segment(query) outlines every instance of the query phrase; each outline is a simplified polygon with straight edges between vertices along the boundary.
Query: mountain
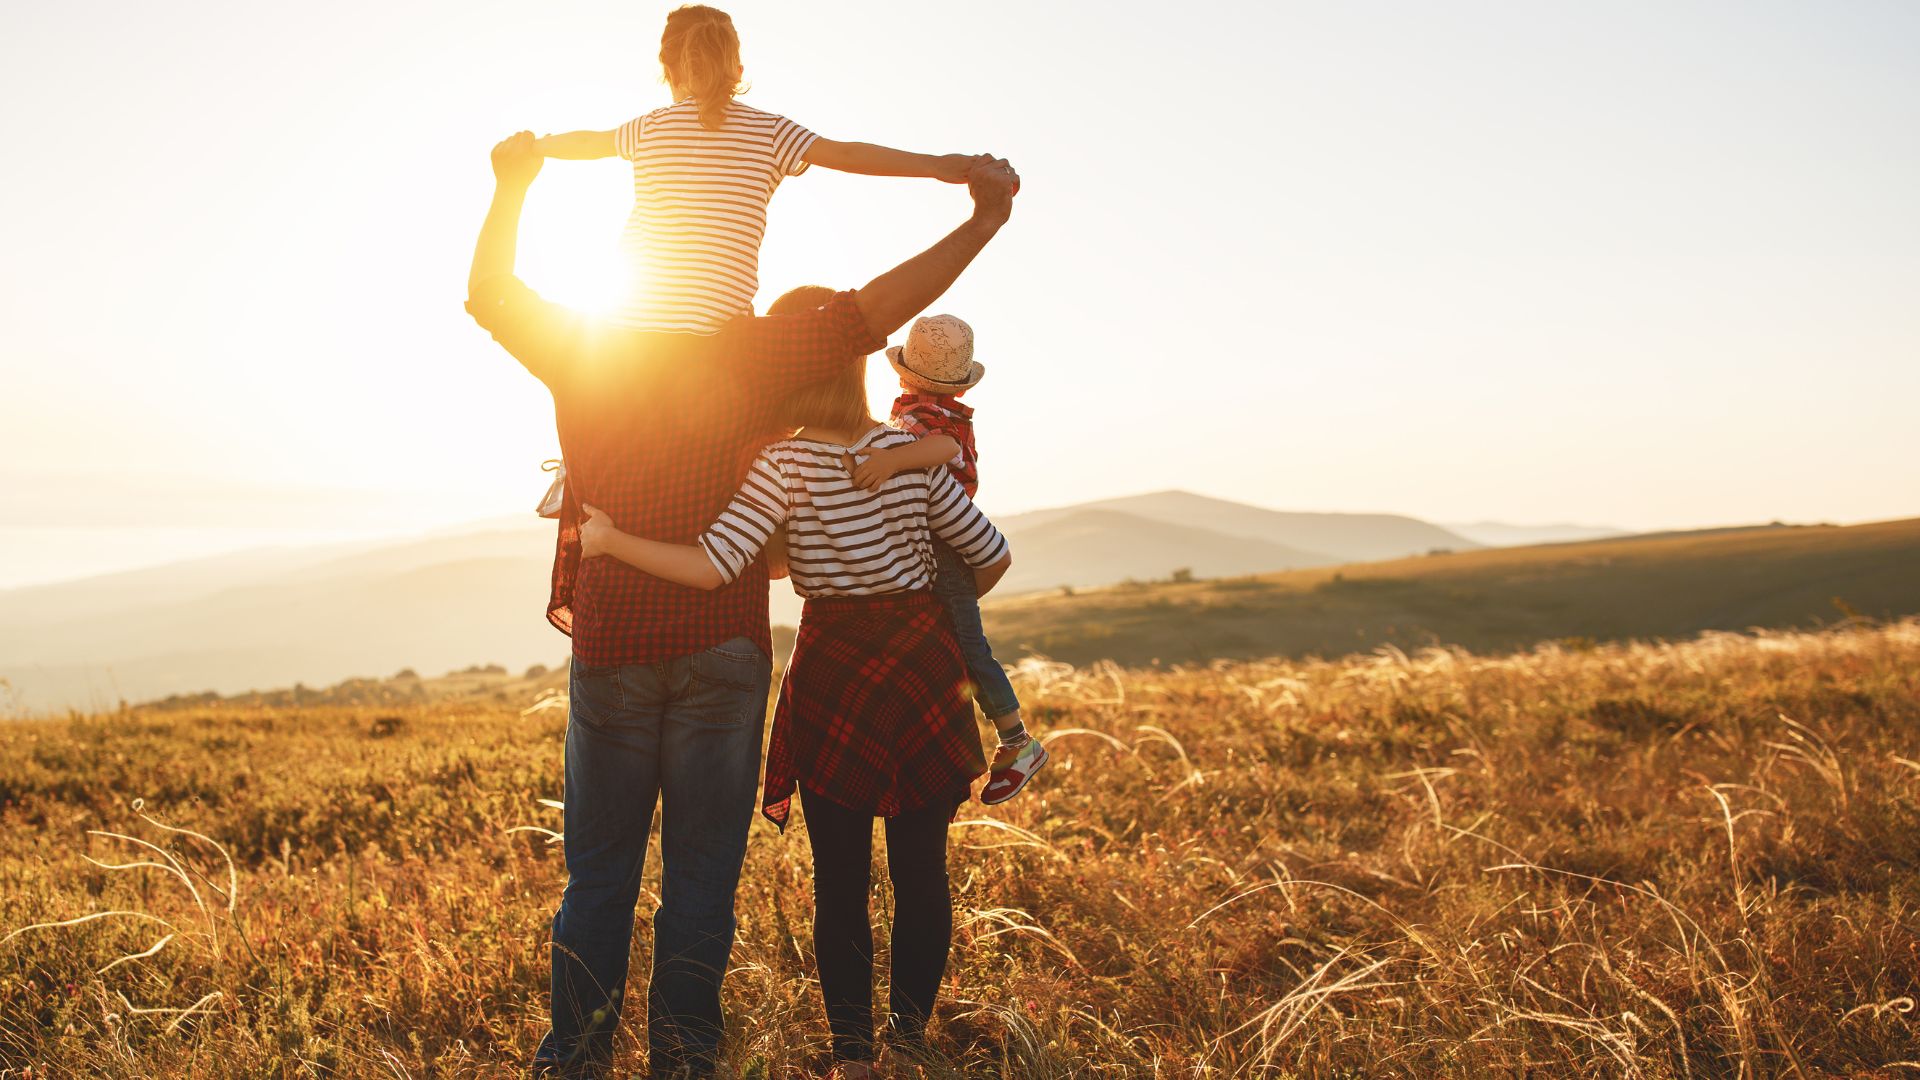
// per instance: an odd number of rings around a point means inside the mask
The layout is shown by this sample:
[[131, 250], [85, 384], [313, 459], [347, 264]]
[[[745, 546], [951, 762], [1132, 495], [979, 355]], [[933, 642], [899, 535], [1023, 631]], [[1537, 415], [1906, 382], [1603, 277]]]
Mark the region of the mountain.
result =
[[1064, 586], [1097, 586], [1132, 579], [1143, 580], [1170, 577], [1175, 569], [1184, 569], [1199, 577], [1219, 577], [1324, 565], [1340, 561], [1321, 552], [1308, 551], [1261, 539], [1183, 525], [1115, 510], [1086, 508], [1029, 522], [1030, 514], [1011, 519], [1005, 531], [1016, 553], [1014, 564], [1000, 587], [1010, 593]]
[[1478, 544], [1489, 547], [1508, 547], [1617, 538], [1630, 535], [1629, 531], [1606, 526], [1595, 526], [1572, 524], [1518, 525], [1489, 521], [1471, 523], [1446, 523], [1443, 527]]
[[1468, 550], [1483, 546], [1446, 529], [1415, 518], [1388, 514], [1319, 513], [1277, 511], [1181, 491], [1163, 491], [1011, 516], [1003, 524], [1010, 536], [1071, 514], [1089, 511], [1113, 511], [1172, 525], [1263, 541], [1302, 553], [1318, 553], [1319, 565], [1396, 558], [1441, 549]]
[[1580, 641], [1689, 637], [1708, 630], [1806, 627], [1854, 616], [1890, 618], [1920, 613], [1920, 519], [1852, 526], [1762, 526], [1466, 552], [1187, 584], [1159, 583], [990, 600], [984, 611], [987, 629], [1003, 657], [1033, 652], [1077, 664], [1108, 658], [1124, 664], [1168, 663], [1278, 655], [1341, 655], [1391, 644], [1406, 650], [1437, 644], [1460, 645], [1478, 652], [1503, 650], [1552, 639]]
[[555, 662], [567, 653], [565, 640], [542, 619], [550, 564], [551, 524], [537, 522], [390, 542], [248, 552], [66, 583], [0, 592], [0, 671], [18, 706], [33, 709], [114, 706], [120, 701], [213, 690], [229, 693], [301, 682], [317, 684], [414, 667], [436, 672], [484, 661], [522, 667]]
[[[94, 707], [211, 690], [229, 694], [302, 683], [312, 687], [412, 668], [426, 674], [493, 662], [516, 672], [565, 657], [569, 645], [544, 619], [554, 525], [528, 515], [395, 540], [253, 551], [46, 586], [0, 591], [0, 680], [0, 709]], [[1009, 517], [1000, 522], [1016, 548], [1015, 564], [1001, 594], [1166, 579], [1183, 568], [1202, 578], [1235, 576], [1475, 546], [1470, 540], [1425, 522], [1395, 515], [1285, 513], [1181, 492], [1163, 492]], [[797, 623], [800, 605], [785, 582], [775, 582], [772, 591], [774, 622]]]

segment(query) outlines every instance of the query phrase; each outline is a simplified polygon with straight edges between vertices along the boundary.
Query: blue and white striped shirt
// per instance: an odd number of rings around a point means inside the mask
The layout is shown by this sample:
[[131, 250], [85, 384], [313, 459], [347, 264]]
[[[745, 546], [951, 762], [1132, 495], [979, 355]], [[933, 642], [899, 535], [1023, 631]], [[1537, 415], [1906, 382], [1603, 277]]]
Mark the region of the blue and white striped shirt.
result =
[[729, 320], [751, 312], [769, 200], [783, 178], [804, 172], [815, 134], [786, 118], [732, 101], [721, 128], [710, 130], [702, 125], [696, 103], [689, 99], [629, 121], [614, 132], [616, 151], [633, 164], [634, 204], [621, 242], [631, 270], [630, 295], [613, 320], [634, 330], [712, 334]]
[[754, 462], [738, 494], [698, 541], [725, 581], [731, 582], [748, 567], [782, 525], [787, 527], [790, 576], [797, 593], [806, 597], [864, 595], [931, 588], [935, 571], [930, 538], [936, 534], [975, 568], [991, 565], [1008, 553], [1008, 543], [987, 517], [977, 509], [947, 469], [902, 471], [873, 492], [855, 486], [842, 456], [912, 444], [914, 438], [888, 427], [876, 427], [850, 446], [796, 437], [769, 445]]

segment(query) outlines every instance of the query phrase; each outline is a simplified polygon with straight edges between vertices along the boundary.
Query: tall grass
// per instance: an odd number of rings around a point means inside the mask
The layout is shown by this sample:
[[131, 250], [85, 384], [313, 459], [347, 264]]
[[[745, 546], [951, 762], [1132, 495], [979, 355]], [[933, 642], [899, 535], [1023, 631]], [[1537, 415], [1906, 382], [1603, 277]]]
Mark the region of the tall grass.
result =
[[[927, 1077], [1374, 1076], [1899, 1077], [1920, 1072], [1920, 621], [1801, 634], [1713, 635], [1685, 643], [1543, 648], [1506, 656], [1392, 650], [1334, 662], [1263, 661], [1150, 672], [1029, 662], [1018, 673], [1030, 716], [1057, 759], [1032, 792], [992, 811], [970, 805], [951, 836], [959, 931], [935, 1034], [940, 1060], [901, 1065]], [[543, 1030], [546, 919], [559, 892], [560, 712], [524, 704], [381, 710], [212, 709], [0, 726], [0, 1076], [513, 1076]], [[825, 1038], [809, 951], [810, 882], [804, 837], [756, 826], [738, 906], [742, 933], [727, 984], [730, 1070], [747, 1077], [809, 1075], [823, 1064]], [[621, 1064], [640, 1069], [638, 1027], [629, 1024]], [[885, 875], [877, 875], [876, 919], [887, 921]]]

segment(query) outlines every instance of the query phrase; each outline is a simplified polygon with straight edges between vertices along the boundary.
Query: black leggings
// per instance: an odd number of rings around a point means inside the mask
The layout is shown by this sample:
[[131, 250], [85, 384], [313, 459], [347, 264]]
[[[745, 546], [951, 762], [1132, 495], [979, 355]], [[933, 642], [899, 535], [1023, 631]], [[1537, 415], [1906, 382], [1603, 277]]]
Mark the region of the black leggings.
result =
[[[867, 1061], [873, 1057], [873, 939], [869, 911], [873, 814], [842, 806], [802, 788], [800, 795], [813, 857], [815, 906], [814, 947], [836, 1061]], [[895, 899], [890, 978], [890, 1019], [896, 1034], [911, 1043], [922, 1039], [945, 969], [954, 927], [946, 864], [946, 835], [953, 804], [943, 799], [930, 806], [885, 819], [889, 875]]]

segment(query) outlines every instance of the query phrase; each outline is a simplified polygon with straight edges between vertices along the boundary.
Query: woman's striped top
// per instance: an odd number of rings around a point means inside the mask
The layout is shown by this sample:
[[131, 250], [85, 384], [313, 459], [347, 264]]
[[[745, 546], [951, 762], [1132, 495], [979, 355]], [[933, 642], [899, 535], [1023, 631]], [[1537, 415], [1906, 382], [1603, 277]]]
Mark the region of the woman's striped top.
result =
[[786, 118], [732, 102], [721, 128], [710, 131], [701, 124], [697, 104], [689, 99], [629, 121], [614, 133], [617, 153], [633, 163], [634, 203], [622, 239], [631, 274], [628, 298], [613, 318], [620, 325], [643, 330], [711, 334], [733, 317], [749, 314], [757, 286], [758, 256], [766, 224], [768, 201], [783, 178], [803, 172], [815, 134]]
[[936, 534], [974, 567], [988, 566], [1006, 555], [1009, 545], [990, 521], [976, 508], [947, 469], [899, 472], [875, 492], [855, 487], [842, 454], [863, 456], [867, 451], [911, 444], [914, 438], [888, 427], [875, 427], [850, 447], [797, 437], [772, 444], [759, 455], [731, 504], [698, 540], [726, 582], [731, 582], [750, 565], [779, 527], [786, 524], [790, 574], [796, 592], [805, 597], [865, 595], [931, 588], [935, 570], [930, 537]]

